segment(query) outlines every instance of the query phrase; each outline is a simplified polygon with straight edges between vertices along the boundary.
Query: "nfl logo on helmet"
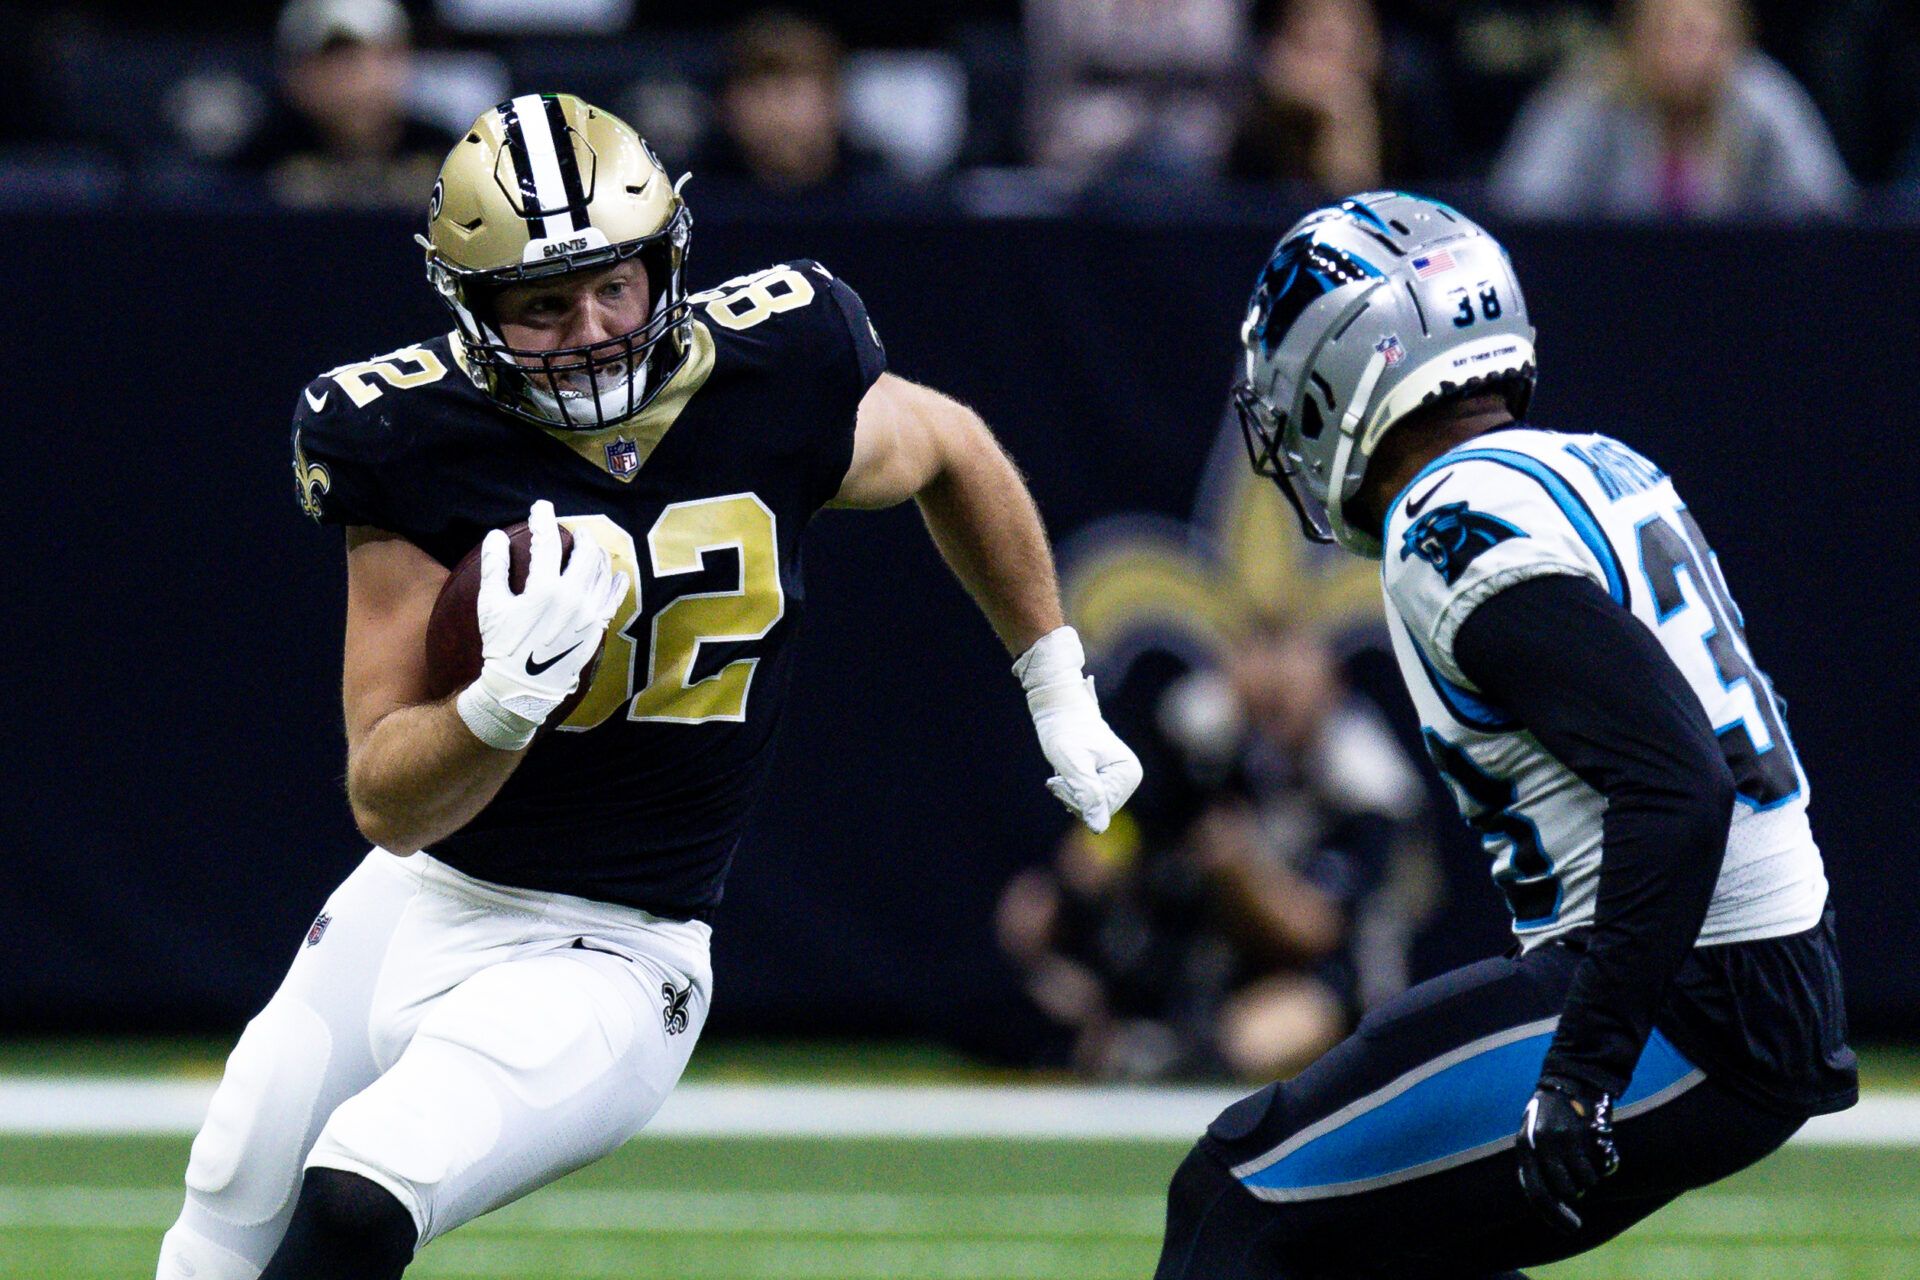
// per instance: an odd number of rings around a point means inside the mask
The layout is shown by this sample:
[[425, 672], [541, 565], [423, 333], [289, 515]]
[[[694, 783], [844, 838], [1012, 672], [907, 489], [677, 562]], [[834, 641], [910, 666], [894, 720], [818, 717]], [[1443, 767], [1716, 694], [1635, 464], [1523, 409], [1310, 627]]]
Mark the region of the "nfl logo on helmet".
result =
[[1374, 350], [1382, 356], [1386, 367], [1398, 365], [1405, 357], [1405, 351], [1397, 334], [1384, 337], [1374, 345]]
[[617, 476], [626, 476], [635, 471], [640, 463], [636, 444], [632, 440], [618, 439], [605, 446], [608, 469]]

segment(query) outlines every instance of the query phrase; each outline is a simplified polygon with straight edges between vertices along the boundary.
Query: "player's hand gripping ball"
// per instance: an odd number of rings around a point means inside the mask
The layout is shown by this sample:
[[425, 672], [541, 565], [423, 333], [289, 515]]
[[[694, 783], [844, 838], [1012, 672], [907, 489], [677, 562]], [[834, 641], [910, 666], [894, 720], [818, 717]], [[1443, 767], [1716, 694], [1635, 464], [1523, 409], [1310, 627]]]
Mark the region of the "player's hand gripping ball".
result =
[[604, 550], [591, 542], [578, 549], [570, 531], [556, 522], [550, 503], [536, 503], [529, 521], [492, 532], [456, 566], [437, 596], [426, 635], [428, 692], [437, 699], [459, 692], [461, 717], [489, 744], [511, 750], [524, 745], [538, 728], [562, 723], [587, 695], [599, 658], [606, 627], [629, 588], [626, 574], [614, 572]]

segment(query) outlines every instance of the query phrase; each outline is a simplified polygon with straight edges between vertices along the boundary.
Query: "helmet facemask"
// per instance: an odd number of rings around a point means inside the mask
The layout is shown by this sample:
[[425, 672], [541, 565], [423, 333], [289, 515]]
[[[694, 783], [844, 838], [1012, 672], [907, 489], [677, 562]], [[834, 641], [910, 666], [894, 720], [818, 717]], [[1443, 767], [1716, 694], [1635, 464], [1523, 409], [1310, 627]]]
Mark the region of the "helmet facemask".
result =
[[1304, 537], [1316, 543], [1332, 543], [1334, 536], [1325, 504], [1314, 496], [1302, 473], [1300, 455], [1285, 448], [1287, 417], [1284, 411], [1277, 410], [1249, 385], [1242, 383], [1233, 388], [1233, 402], [1253, 471], [1271, 479], [1286, 497], [1299, 519]]
[[[611, 427], [642, 412], [672, 376], [689, 351], [689, 313], [682, 272], [692, 219], [683, 204], [668, 225], [655, 235], [606, 248], [573, 253], [546, 262], [488, 272], [463, 273], [440, 260], [429, 264], [430, 279], [454, 314], [467, 360], [477, 383], [504, 410], [544, 428], [592, 432]], [[498, 329], [494, 303], [502, 290], [513, 284], [596, 270], [638, 258], [645, 272], [652, 304], [648, 319], [639, 329], [595, 343], [547, 349], [520, 348], [509, 344]]]

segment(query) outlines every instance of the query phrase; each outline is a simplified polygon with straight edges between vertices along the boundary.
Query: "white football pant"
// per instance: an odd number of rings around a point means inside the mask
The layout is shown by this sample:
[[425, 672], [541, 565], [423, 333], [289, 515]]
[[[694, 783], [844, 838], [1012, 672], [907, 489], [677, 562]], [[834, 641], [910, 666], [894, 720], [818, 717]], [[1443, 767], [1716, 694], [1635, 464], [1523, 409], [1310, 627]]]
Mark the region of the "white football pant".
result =
[[489, 884], [464, 875], [422, 852], [400, 859], [376, 848], [333, 893], [276, 994], [240, 1037], [190, 1155], [185, 1208], [162, 1243], [157, 1280], [256, 1280], [284, 1234], [306, 1166], [322, 1166], [357, 1173], [390, 1190], [413, 1215], [421, 1244], [615, 1150], [649, 1121], [679, 1078], [708, 1013], [711, 984], [708, 925], [659, 919], [634, 908]]

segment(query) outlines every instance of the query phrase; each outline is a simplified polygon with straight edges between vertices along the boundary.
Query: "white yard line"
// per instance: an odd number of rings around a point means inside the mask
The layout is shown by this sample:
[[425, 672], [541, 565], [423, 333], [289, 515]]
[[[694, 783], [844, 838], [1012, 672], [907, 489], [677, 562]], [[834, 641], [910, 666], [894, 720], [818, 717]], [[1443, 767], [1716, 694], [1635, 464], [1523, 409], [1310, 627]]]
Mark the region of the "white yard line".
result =
[[[693, 1083], [678, 1087], [646, 1132], [656, 1135], [694, 1137], [842, 1137], [1184, 1140], [1194, 1138], [1240, 1092], [1208, 1088], [997, 1085], [959, 1086]], [[196, 1132], [213, 1091], [213, 1082], [158, 1079], [0, 1076], [0, 1135], [178, 1135]], [[1830, 1146], [1920, 1146], [1920, 1093], [1868, 1094], [1854, 1110], [1812, 1120], [1793, 1141]]]
[[[465, 1232], [528, 1234], [654, 1234], [760, 1236], [822, 1234], [869, 1237], [957, 1234], [979, 1239], [1157, 1237], [1164, 1224], [1164, 1197], [1157, 1195], [1082, 1194], [806, 1192], [773, 1191], [599, 1190], [553, 1188], [475, 1221]], [[40, 1186], [0, 1183], [0, 1229], [165, 1230], [179, 1213], [180, 1190], [69, 1185]]]

